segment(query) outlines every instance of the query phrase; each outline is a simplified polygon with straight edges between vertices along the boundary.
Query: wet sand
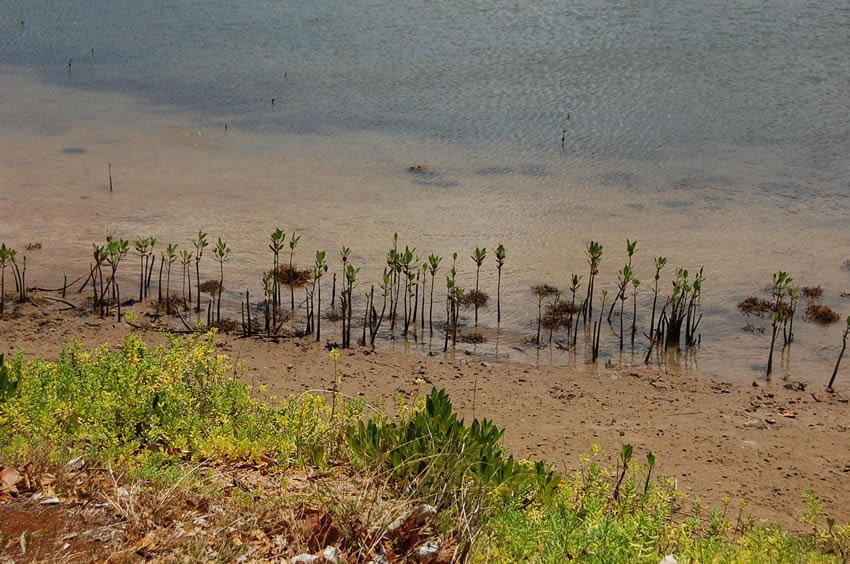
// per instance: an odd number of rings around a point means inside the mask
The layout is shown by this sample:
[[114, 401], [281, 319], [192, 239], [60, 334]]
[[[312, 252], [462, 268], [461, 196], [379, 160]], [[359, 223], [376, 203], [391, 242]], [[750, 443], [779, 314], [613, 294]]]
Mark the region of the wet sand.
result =
[[[824, 385], [736, 384], [656, 367], [635, 366], [536, 367], [507, 360], [497, 362], [473, 352], [429, 355], [384, 345], [370, 355], [361, 350], [345, 351], [339, 360], [343, 393], [373, 402], [380, 396], [389, 409], [398, 394], [409, 398], [428, 392], [432, 386], [446, 389], [463, 417], [486, 417], [507, 428], [505, 443], [515, 454], [543, 457], [564, 470], [578, 467], [580, 454], [589, 452], [592, 444], [602, 445], [601, 459], [613, 466], [620, 444], [633, 443], [639, 460], [650, 450], [657, 454], [659, 472], [676, 479], [685, 491], [717, 506], [727, 497], [731, 499], [730, 513], [736, 513], [739, 501], [746, 500], [748, 514], [802, 530], [794, 517], [802, 507], [801, 492], [811, 488], [822, 498], [826, 511], [840, 522], [850, 519], [850, 490], [845, 486], [850, 464], [847, 447], [850, 428], [849, 381], [839, 378], [837, 395], [825, 393]], [[105, 342], [116, 346], [134, 327], [74, 310], [44, 297], [51, 294], [34, 292], [32, 304], [17, 306], [0, 321], [0, 352], [23, 351], [27, 357], [55, 358], [62, 344], [76, 338], [89, 348]], [[282, 339], [274, 341], [223, 334], [218, 339], [222, 351], [246, 366], [245, 380], [256, 389], [267, 384], [269, 396], [283, 397], [309, 390], [325, 391], [331, 386], [332, 366], [324, 346], [309, 339]], [[143, 330], [144, 339], [154, 344], [163, 341], [161, 333]], [[337, 337], [338, 326], [326, 323], [323, 330], [331, 341]], [[77, 295], [68, 295], [71, 302], [84, 306]], [[133, 323], [148, 325], [145, 315]], [[165, 324], [177, 327], [180, 322], [165, 320]]]

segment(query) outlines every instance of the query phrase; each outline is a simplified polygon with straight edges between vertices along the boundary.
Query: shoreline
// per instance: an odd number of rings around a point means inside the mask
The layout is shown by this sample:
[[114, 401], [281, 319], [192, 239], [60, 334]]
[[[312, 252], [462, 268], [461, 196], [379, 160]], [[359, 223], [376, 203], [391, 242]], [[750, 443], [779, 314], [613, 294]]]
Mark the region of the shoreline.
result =
[[[601, 445], [603, 458], [613, 465], [620, 444], [632, 443], [637, 452], [655, 452], [660, 472], [677, 480], [683, 489], [718, 507], [728, 496], [732, 507], [746, 499], [748, 513], [799, 530], [803, 526], [793, 517], [803, 508], [802, 493], [811, 488], [822, 499], [826, 511], [842, 523], [850, 517], [850, 493], [841, 484], [850, 470], [850, 457], [844, 448], [850, 428], [850, 412], [844, 395], [848, 386], [839, 379], [836, 394], [827, 394], [821, 386], [779, 381], [754, 387], [666, 371], [658, 367], [615, 367], [601, 363], [591, 372], [568, 367], [537, 367], [460, 352], [452, 356], [433, 356], [380, 348], [372, 354], [360, 350], [344, 351], [339, 361], [343, 393], [373, 401], [380, 396], [389, 408], [399, 394], [409, 399], [428, 392], [432, 386], [445, 389], [464, 418], [485, 417], [506, 428], [505, 445], [517, 455], [544, 458], [561, 470], [578, 466], [580, 454], [588, 452], [593, 444]], [[78, 337], [86, 348], [105, 343], [116, 347], [129, 332], [141, 333], [145, 341], [154, 343], [164, 339], [157, 331], [140, 331], [123, 322], [60, 310], [64, 305], [44, 299], [35, 291], [32, 304], [14, 305], [0, 321], [4, 353], [20, 348], [30, 357], [55, 358], [61, 346]], [[245, 377], [256, 390], [267, 385], [269, 396], [283, 397], [309, 390], [328, 390], [333, 371], [324, 346], [310, 339], [280, 338], [276, 343], [224, 333], [218, 337], [219, 349], [235, 362], [245, 362]]]

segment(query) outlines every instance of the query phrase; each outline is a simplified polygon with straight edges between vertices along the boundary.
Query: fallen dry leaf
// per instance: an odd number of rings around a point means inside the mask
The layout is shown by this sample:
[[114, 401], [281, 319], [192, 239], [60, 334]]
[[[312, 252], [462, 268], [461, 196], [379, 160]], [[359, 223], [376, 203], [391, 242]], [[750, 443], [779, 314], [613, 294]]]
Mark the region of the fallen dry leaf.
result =
[[9, 494], [17, 494], [18, 492], [16, 485], [24, 478], [14, 467], [4, 467], [0, 473], [0, 494], [8, 493]]

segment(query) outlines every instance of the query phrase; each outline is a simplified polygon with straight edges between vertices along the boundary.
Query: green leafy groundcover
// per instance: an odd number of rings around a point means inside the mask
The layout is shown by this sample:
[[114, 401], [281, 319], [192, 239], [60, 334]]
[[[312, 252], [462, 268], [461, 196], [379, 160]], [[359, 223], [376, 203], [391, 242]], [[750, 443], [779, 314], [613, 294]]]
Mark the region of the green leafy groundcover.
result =
[[174, 475], [166, 471], [195, 460], [274, 459], [281, 467], [341, 464], [391, 477], [400, 490], [440, 507], [446, 532], [466, 542], [461, 554], [476, 562], [562, 562], [568, 559], [604, 562], [656, 562], [670, 553], [680, 562], [847, 562], [850, 528], [825, 517], [815, 495], [808, 493], [801, 519], [812, 531], [802, 536], [745, 517], [742, 507], [706, 509], [677, 489], [673, 480], [651, 475], [655, 456], [645, 452], [647, 464], [635, 462], [631, 446], [623, 445], [616, 469], [605, 467], [598, 446], [581, 459], [580, 467], [562, 478], [542, 461], [516, 460], [500, 445], [504, 431], [486, 420], [467, 423], [458, 418], [446, 393], [438, 389], [392, 418], [375, 411], [366, 419], [363, 401], [329, 401], [321, 395], [305, 394], [278, 402], [262, 398], [240, 380], [226, 356], [216, 354], [214, 333], [183, 338], [170, 337], [163, 347], [147, 347], [138, 336], [130, 336], [117, 351], [104, 346], [85, 352], [77, 342], [64, 348], [56, 362], [36, 360], [25, 363], [21, 354], [0, 365], [0, 460], [19, 465], [38, 455], [58, 464], [80, 454], [126, 468], [131, 476]]

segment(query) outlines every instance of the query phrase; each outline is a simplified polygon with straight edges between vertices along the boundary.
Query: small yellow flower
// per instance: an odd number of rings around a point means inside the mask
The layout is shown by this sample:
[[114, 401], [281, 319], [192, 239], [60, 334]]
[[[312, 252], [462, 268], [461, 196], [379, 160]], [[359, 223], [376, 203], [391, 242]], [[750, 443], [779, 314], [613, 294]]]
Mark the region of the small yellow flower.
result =
[[341, 354], [339, 349], [335, 347], [330, 350], [329, 354], [330, 358], [334, 361], [337, 361], [340, 355]]

